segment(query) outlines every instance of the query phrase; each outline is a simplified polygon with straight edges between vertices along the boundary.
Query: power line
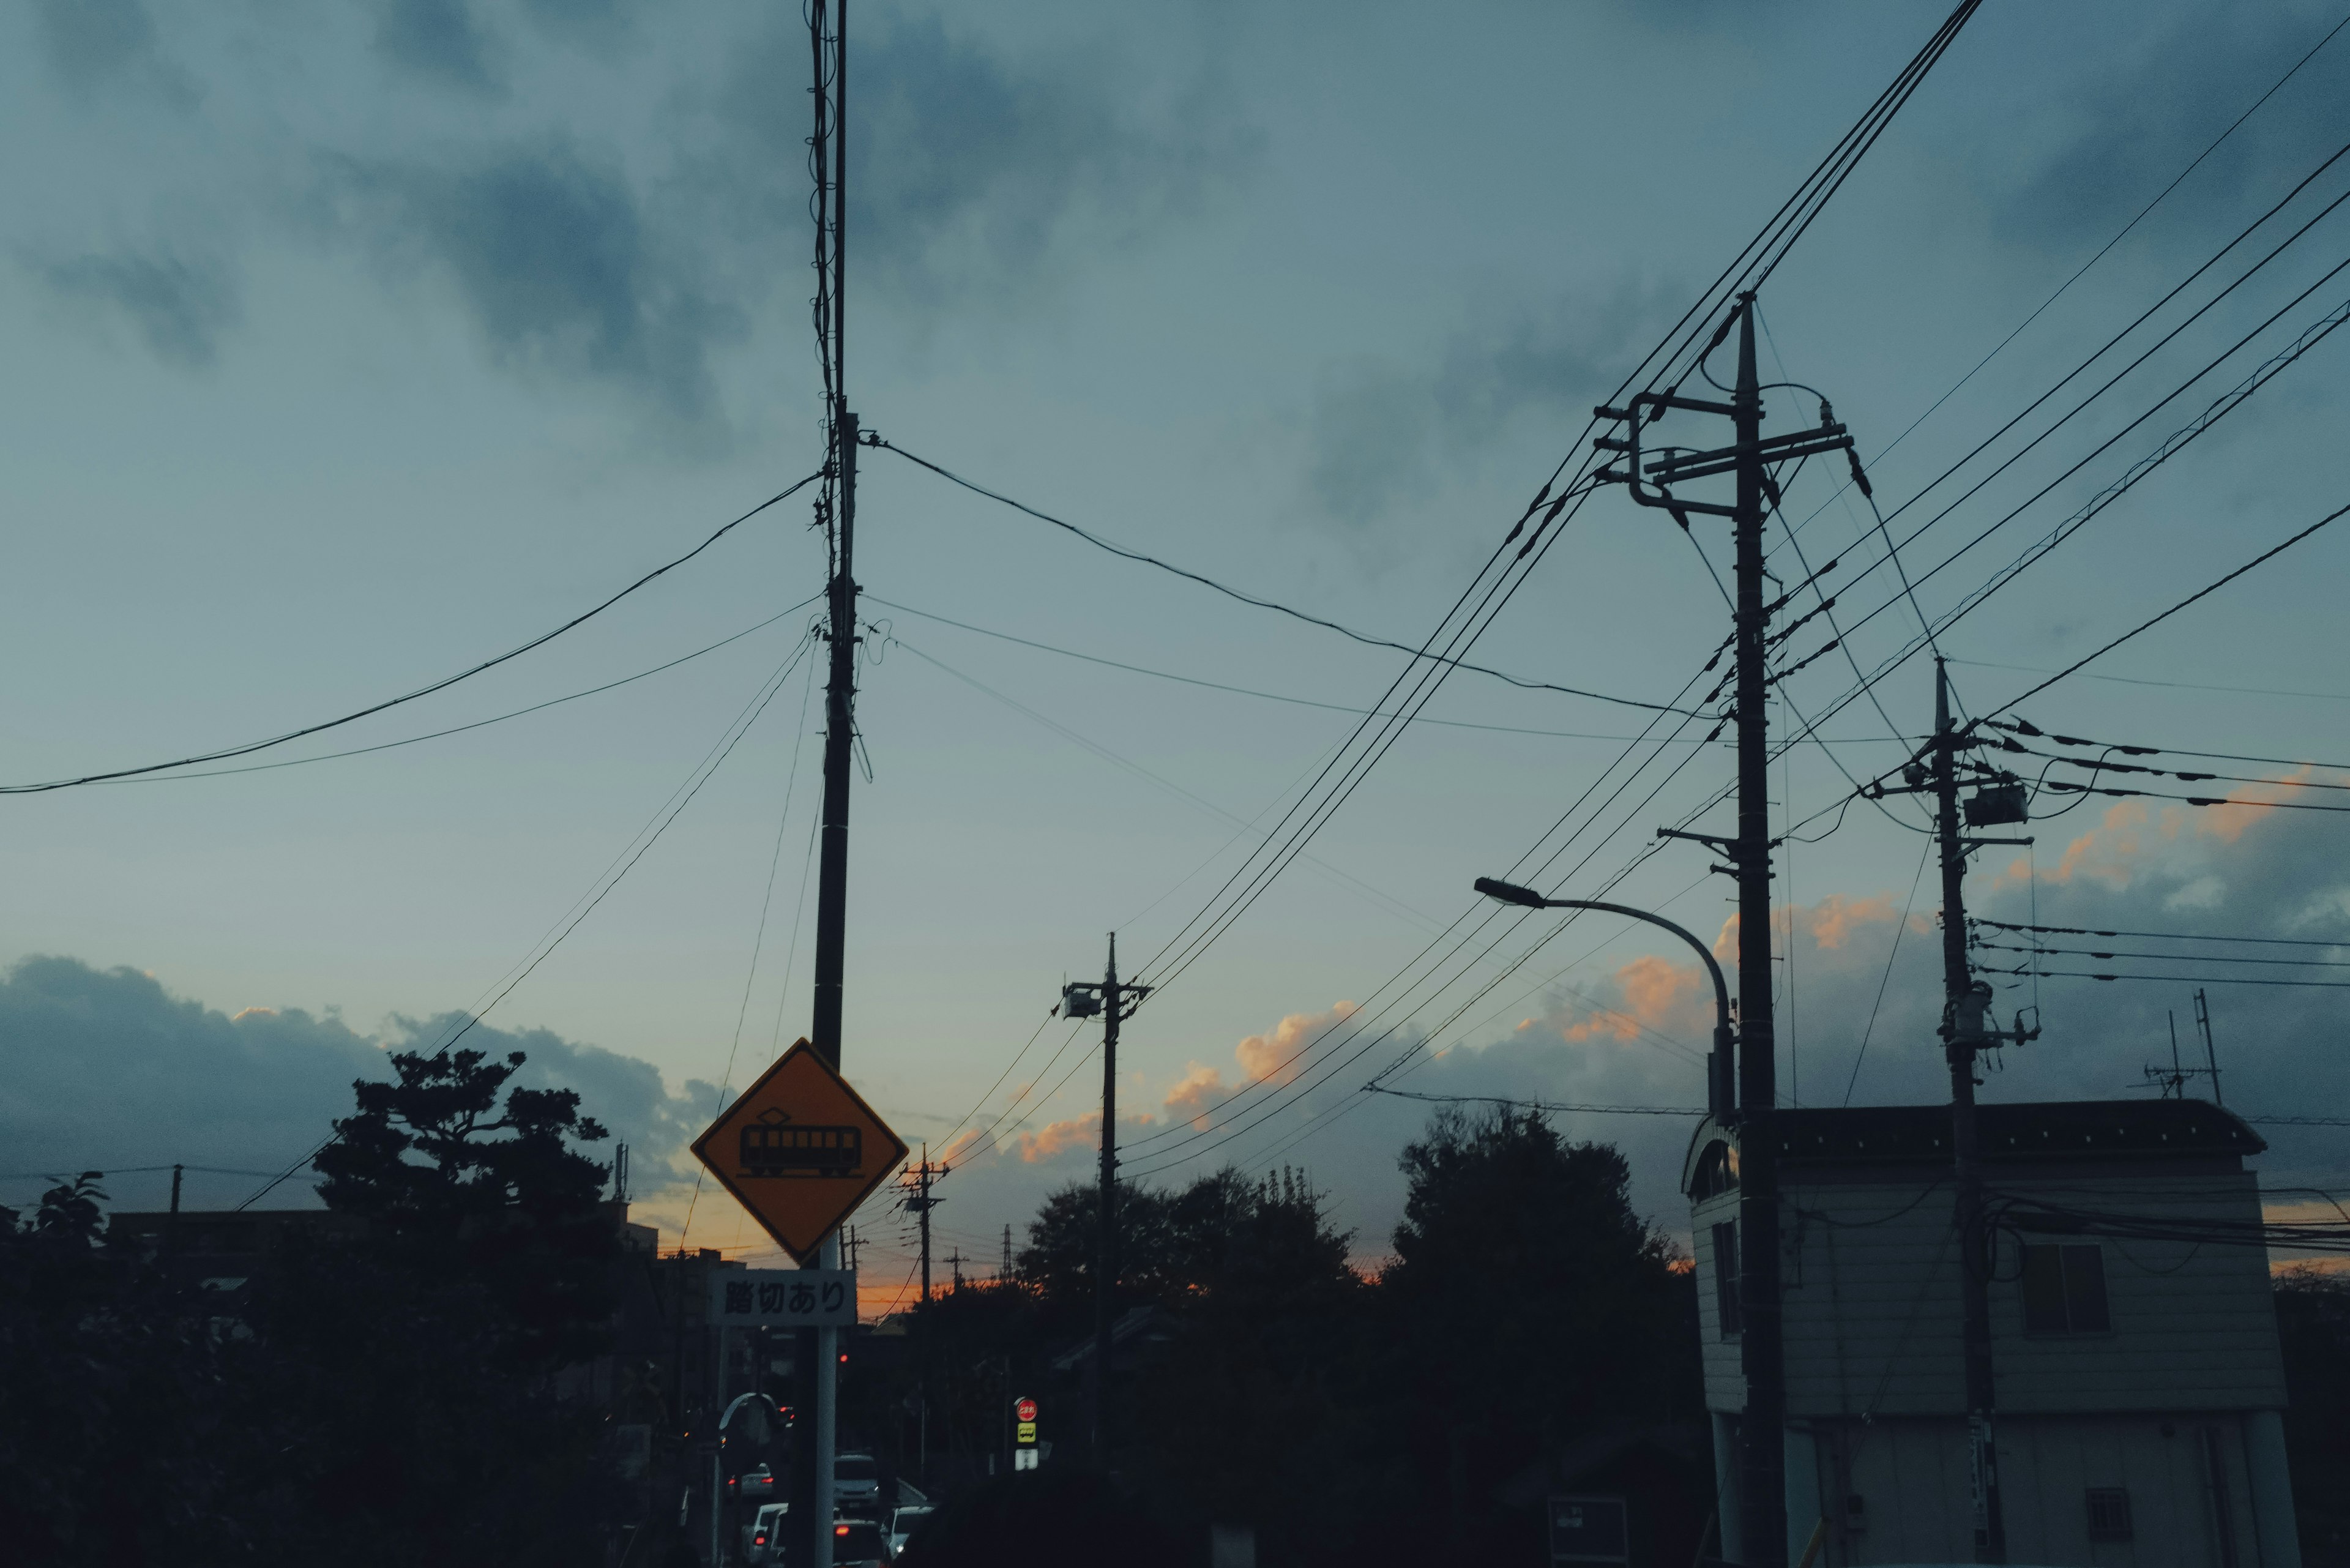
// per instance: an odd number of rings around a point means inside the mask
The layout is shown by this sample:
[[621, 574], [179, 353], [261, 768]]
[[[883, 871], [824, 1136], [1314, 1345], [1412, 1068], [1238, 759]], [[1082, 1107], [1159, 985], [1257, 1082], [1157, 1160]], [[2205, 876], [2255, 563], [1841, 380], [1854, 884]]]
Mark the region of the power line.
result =
[[1427, 1095], [1373, 1084], [1366, 1086], [1368, 1093], [1435, 1104], [1488, 1104], [1541, 1112], [1698, 1116], [1707, 1114], [1703, 1108], [1563, 1103], [1484, 1096]]
[[2309, 981], [2257, 977], [2216, 977], [2044, 971], [2027, 967], [2012, 968], [1977, 966], [1980, 972], [2049, 978], [2074, 978], [2103, 981], [2147, 981], [2185, 985], [2233, 984], [2282, 986], [2299, 988], [2350, 989], [2350, 981]]
[[[1238, 695], [1357, 716], [1389, 717], [1386, 711], [1239, 686], [1140, 665], [1049, 644], [902, 605], [868, 592], [862, 596], [867, 601], [972, 633], [1041, 651], [1153, 678]], [[1622, 734], [1579, 732], [1437, 719], [1421, 714], [1411, 717], [1411, 722], [1440, 727], [1554, 738], [1625, 742], [1638, 738]], [[1886, 743], [1881, 738], [1856, 736], [1821, 740], [1820, 744], [1870, 745]]]
[[2051, 945], [2036, 945], [1978, 941], [1969, 944], [1973, 949], [2074, 957], [2085, 956], [2103, 960], [2125, 959], [2171, 961], [2190, 958], [2198, 961], [2212, 961], [2285, 967], [2320, 967], [2350, 968], [2350, 961], [2315, 959], [2277, 959], [2209, 953], [2152, 952], [2120, 950], [2101, 950]]
[[[873, 442], [972, 492], [1061, 528], [1099, 548], [1129, 560], [1149, 565], [1208, 587], [1246, 605], [1274, 611], [1339, 634], [1364, 645], [1413, 654], [1415, 658], [1440, 659], [1411, 645], [1362, 632], [1339, 623], [1275, 601], [1254, 596], [1160, 558], [1115, 544], [1086, 529], [979, 484], [884, 440]], [[1525, 679], [1495, 669], [1454, 659], [1444, 659], [1440, 661], [1498, 679], [1523, 689], [1554, 691], [1654, 711], [1659, 704], [1555, 683]]]
[[[730, 722], [720, 740], [598, 879], [515, 969], [510, 970], [492, 995], [467, 1012], [463, 1023], [431, 1048], [434, 1057], [448, 1052], [539, 966], [612, 891], [695, 797], [786, 681], [790, 673], [815, 643], [804, 639], [795, 652], [754, 693], [751, 702]], [[289, 1178], [340, 1136], [337, 1133], [321, 1141], [314, 1149], [235, 1207], [241, 1211]]]
[[1970, 916], [1970, 924], [2009, 930], [2049, 934], [2111, 937], [2335, 948], [2350, 947], [2350, 940], [2332, 940], [2311, 939], [2291, 939], [2193, 933], [2175, 933], [2140, 930], [2089, 929], [2046, 925], [2029, 925], [1999, 921], [1978, 916]]
[[[2188, 750], [2183, 748], [2124, 744], [2042, 731], [2020, 720], [2009, 724], [1991, 720], [1990, 727], [2070, 746], [2113, 750], [2130, 755], [2168, 755], [2260, 763], [2298, 768], [2350, 771], [2350, 763], [2336, 763], [2294, 759]], [[2253, 779], [2238, 782], [2269, 783], [2281, 781]], [[2049, 756], [2054, 753], [2031, 752], [2033, 755]]]
[[2333, 512], [2124, 633], [2034, 686], [1990, 711], [1993, 713], [2009, 711], [2100, 657], [2252, 570], [2289, 548], [2305, 540], [2349, 512], [2350, 504]]
[[[1987, 366], [2136, 228], [2316, 55], [2350, 22], [2350, 15], [2338, 22], [2208, 145], [2158, 193], [1998, 344], [1931, 403], [1875, 456], [1881, 461]], [[1803, 521], [1790, 529], [1790, 537], [1852, 487], [1849, 481]], [[1885, 521], [1880, 514], [1878, 524], [1881, 528]]]
[[734, 528], [785, 499], [821, 476], [821, 472], [806, 477], [723, 525], [694, 548], [648, 573], [598, 605], [525, 643], [434, 682], [334, 719], [301, 727], [267, 739], [205, 752], [175, 760], [34, 784], [0, 785], [0, 794], [35, 794], [127, 778], [244, 755], [338, 727], [437, 692], [535, 649], [582, 624], [665, 574], [693, 559]]
[[[2097, 673], [2089, 675], [2086, 679], [2155, 688], [2345, 701], [2350, 701], [2350, 693], [2331, 692], [2175, 680]], [[1952, 657], [1947, 660], [1952, 664], [2046, 675], [2053, 672], [2043, 667]]]
[[107, 782], [131, 784], [166, 783], [268, 771], [372, 753], [465, 732], [608, 691], [662, 672], [735, 642], [803, 608], [822, 597], [820, 593], [713, 643], [629, 676], [469, 723], [365, 747], [249, 766], [190, 773], [145, 775]]
[[2329, 813], [2350, 813], [2350, 805], [2330, 805], [2314, 803], [2286, 800], [2237, 800], [2226, 797], [2192, 796], [2139, 789], [2081, 784], [2052, 780], [2041, 786], [2052, 791], [2117, 797], [2167, 800], [2203, 807], [2246, 806]]

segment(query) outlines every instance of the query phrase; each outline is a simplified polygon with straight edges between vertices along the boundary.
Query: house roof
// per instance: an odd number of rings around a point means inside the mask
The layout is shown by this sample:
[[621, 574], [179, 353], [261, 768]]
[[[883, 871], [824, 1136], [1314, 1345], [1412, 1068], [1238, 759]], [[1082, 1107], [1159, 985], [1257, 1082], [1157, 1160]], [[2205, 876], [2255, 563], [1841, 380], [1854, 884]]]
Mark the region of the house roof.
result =
[[[2140, 1099], [1981, 1105], [1977, 1111], [1983, 1154], [1986, 1160], [2156, 1158], [2252, 1155], [2266, 1149], [2265, 1142], [2233, 1113], [2199, 1099]], [[1950, 1159], [1950, 1110], [1947, 1105], [1861, 1107], [1809, 1107], [1781, 1109], [1773, 1119], [1782, 1167], [1941, 1164]], [[1716, 1142], [1737, 1146], [1739, 1134], [1708, 1118], [1700, 1123], [1691, 1143], [1683, 1185], [1688, 1191], [1704, 1154]]]

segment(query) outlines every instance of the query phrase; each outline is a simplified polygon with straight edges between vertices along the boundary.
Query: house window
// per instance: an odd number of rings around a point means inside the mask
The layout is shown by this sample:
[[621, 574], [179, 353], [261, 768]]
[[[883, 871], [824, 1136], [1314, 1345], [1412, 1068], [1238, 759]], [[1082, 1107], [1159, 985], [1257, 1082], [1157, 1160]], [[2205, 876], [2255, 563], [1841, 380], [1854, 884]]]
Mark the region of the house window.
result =
[[1725, 1339], [1737, 1337], [1742, 1331], [1740, 1256], [1738, 1228], [1735, 1222], [1717, 1223], [1711, 1228], [1720, 1334]]
[[2085, 1492], [2089, 1539], [2094, 1542], [2126, 1542], [2134, 1539], [2129, 1495], [2124, 1488], [2091, 1488]]
[[2108, 1332], [2110, 1324], [2101, 1249], [2094, 1244], [2027, 1244], [2022, 1247], [2022, 1293], [2026, 1334], [2083, 1334]]

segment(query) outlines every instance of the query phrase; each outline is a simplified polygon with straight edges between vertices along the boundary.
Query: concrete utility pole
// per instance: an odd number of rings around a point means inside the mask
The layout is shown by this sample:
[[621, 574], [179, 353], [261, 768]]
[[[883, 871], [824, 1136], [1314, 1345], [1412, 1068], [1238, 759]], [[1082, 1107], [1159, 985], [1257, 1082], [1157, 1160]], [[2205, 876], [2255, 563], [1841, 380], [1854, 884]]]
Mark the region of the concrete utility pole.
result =
[[[1947, 670], [1938, 656], [1935, 729], [1930, 746], [1930, 786], [1935, 798], [1943, 903], [1942, 946], [1945, 1001], [1941, 1028], [1951, 1086], [1955, 1222], [1961, 1242], [1962, 1339], [1976, 1562], [2004, 1563], [2007, 1551], [1994, 1438], [1995, 1386], [1988, 1289], [1991, 1251], [1984, 1229], [1980, 1136], [1977, 1118], [1975, 1062], [1981, 1048], [2030, 1038], [2038, 1031], [2002, 1033], [1990, 1024], [1991, 986], [1973, 978], [1969, 960], [1963, 885], [1969, 850], [1986, 844], [2028, 842], [1963, 837], [1960, 829], [1959, 753], [1980, 743], [1952, 725]], [[1986, 792], [1969, 803], [1968, 817], [1976, 823], [2022, 820], [2021, 800], [2004, 800]]]
[[1107, 1467], [1109, 1453], [1111, 1360], [1117, 1277], [1117, 1164], [1115, 1137], [1117, 1054], [1120, 1023], [1153, 988], [1119, 981], [1116, 970], [1115, 934], [1111, 932], [1104, 982], [1075, 982], [1064, 987], [1063, 1012], [1072, 1019], [1100, 1014], [1104, 1020], [1104, 1067], [1099, 1177], [1092, 1442], [1096, 1463]]
[[1742, 1517], [1748, 1562], [1773, 1565], [1785, 1562], [1784, 1403], [1775, 1118], [1775, 1044], [1771, 955], [1772, 840], [1769, 833], [1766, 633], [1769, 613], [1764, 607], [1763, 480], [1752, 293], [1740, 295], [1738, 377], [1732, 400], [1737, 453], [1734, 539], [1738, 827], [1734, 854], [1740, 893], [1739, 989], [1741, 1104], [1742, 1364], [1747, 1384], [1742, 1430]]
[[902, 1201], [907, 1209], [916, 1213], [920, 1226], [920, 1300], [927, 1303], [932, 1295], [931, 1243], [931, 1211], [942, 1200], [933, 1196], [931, 1190], [936, 1178], [944, 1173], [943, 1168], [928, 1162], [926, 1142], [919, 1163], [905, 1174], [910, 1190]]
[[[1623, 483], [1637, 504], [1668, 511], [1685, 530], [1692, 514], [1729, 517], [1734, 549], [1734, 719], [1738, 761], [1737, 833], [1731, 837], [1660, 829], [1663, 836], [1698, 839], [1727, 857], [1738, 882], [1740, 919], [1737, 1078], [1739, 1091], [1741, 1354], [1746, 1404], [1740, 1423], [1739, 1491], [1743, 1561], [1759, 1568], [1780, 1568], [1789, 1552], [1784, 1474], [1784, 1399], [1775, 1115], [1775, 1042], [1771, 950], [1772, 849], [1768, 814], [1768, 625], [1779, 602], [1766, 602], [1762, 529], [1776, 491], [1766, 466], [1813, 453], [1851, 450], [1851, 439], [1823, 401], [1820, 426], [1763, 440], [1755, 348], [1754, 294], [1743, 291], [1700, 359], [1718, 349], [1734, 326], [1739, 335], [1737, 379], [1729, 402], [1641, 391], [1622, 410], [1600, 407], [1598, 417], [1618, 422], [1623, 434], [1596, 440], [1598, 450], [1626, 454], [1622, 466], [1601, 470], [1599, 480]], [[1731, 418], [1734, 444], [1711, 450], [1666, 449], [1643, 466], [1641, 427], [1674, 410]], [[1735, 475], [1734, 504], [1700, 503], [1676, 495], [1672, 484], [1725, 473]]]
[[[809, 0], [815, 120], [810, 164], [816, 177], [815, 258], [820, 356], [824, 361], [829, 445], [825, 488], [817, 508], [832, 545], [827, 633], [829, 646], [811, 1044], [836, 1069], [841, 1064], [849, 807], [853, 754], [858, 594], [853, 570], [858, 419], [848, 408], [845, 379], [845, 261], [847, 39], [847, 0]], [[795, 1568], [830, 1568], [837, 1427], [837, 1329], [797, 1330], [795, 1353], [809, 1441], [795, 1442], [789, 1518], [798, 1526], [787, 1532]], [[837, 1234], [827, 1239], [810, 1266], [838, 1268], [841, 1249]], [[828, 26], [828, 3], [837, 3], [837, 20]]]

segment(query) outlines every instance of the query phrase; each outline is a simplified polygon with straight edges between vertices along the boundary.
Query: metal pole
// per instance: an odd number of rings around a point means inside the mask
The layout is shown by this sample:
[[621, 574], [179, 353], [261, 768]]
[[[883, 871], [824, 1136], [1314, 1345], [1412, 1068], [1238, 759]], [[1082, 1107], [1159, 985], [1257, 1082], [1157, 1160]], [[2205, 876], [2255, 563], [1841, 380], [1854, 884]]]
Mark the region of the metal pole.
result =
[[1960, 834], [1956, 762], [1961, 742], [1952, 727], [1946, 669], [1938, 656], [1932, 781], [1936, 798], [1943, 906], [1942, 948], [1946, 1003], [1941, 1028], [1951, 1086], [1955, 1215], [1961, 1251], [1962, 1335], [1976, 1562], [2004, 1563], [2006, 1547], [1992, 1427], [1995, 1397], [1988, 1285], [1988, 1248], [1984, 1245], [1980, 1141], [1973, 1073], [1984, 1017], [1967, 956], [1963, 885], [1967, 849]]
[[1738, 380], [1732, 400], [1738, 452], [1733, 530], [1735, 553], [1736, 727], [1739, 758], [1737, 869], [1740, 897], [1739, 964], [1742, 1362], [1747, 1394], [1741, 1428], [1742, 1511], [1747, 1561], [1762, 1568], [1784, 1564], [1788, 1549], [1784, 1475], [1784, 1413], [1775, 1128], [1775, 1054], [1772, 962], [1772, 875], [1768, 785], [1763, 530], [1763, 462], [1759, 449], [1762, 413], [1755, 356], [1754, 295], [1740, 295]]
[[1115, 1137], [1117, 1051], [1122, 999], [1115, 965], [1115, 932], [1109, 938], [1108, 961], [1104, 985], [1104, 1064], [1098, 1210], [1099, 1228], [1097, 1280], [1093, 1443], [1097, 1463], [1107, 1468], [1110, 1441], [1109, 1421], [1112, 1339], [1117, 1270], [1116, 1226], [1117, 1169]]

